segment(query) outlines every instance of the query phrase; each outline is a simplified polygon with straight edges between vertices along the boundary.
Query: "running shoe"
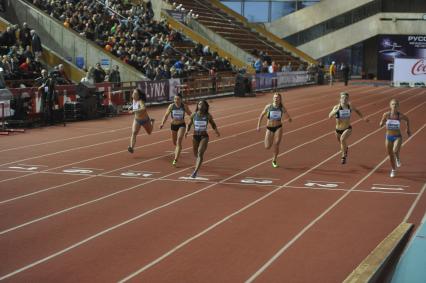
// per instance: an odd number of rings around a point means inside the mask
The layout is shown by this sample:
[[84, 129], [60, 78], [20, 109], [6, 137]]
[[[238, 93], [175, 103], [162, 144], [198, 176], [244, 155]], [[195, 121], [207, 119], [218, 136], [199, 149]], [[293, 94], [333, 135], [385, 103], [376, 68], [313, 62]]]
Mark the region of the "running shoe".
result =
[[278, 168], [279, 167], [276, 161], [272, 161], [272, 165], [274, 168]]
[[342, 166], [344, 164], [346, 164], [346, 156], [342, 156], [344, 157], [341, 157], [341, 162]]
[[390, 173], [390, 177], [393, 178], [396, 176], [396, 170], [392, 169]]
[[176, 166], [177, 162], [177, 160], [175, 158], [172, 162], [172, 165], [175, 166]]
[[191, 175], [190, 177], [195, 179], [197, 177], [197, 173], [195, 170]]
[[396, 164], [396, 165], [398, 168], [401, 167], [401, 163], [399, 158], [395, 158]]
[[129, 146], [127, 150], [129, 151], [127, 152], [133, 153], [134, 153], [134, 152], [133, 148]]

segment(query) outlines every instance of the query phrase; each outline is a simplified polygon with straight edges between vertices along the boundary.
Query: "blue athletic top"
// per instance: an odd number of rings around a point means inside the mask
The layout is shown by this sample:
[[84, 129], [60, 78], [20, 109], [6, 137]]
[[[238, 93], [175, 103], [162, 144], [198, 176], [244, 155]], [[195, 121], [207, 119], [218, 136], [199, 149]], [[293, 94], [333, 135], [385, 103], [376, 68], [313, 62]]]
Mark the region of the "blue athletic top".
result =
[[173, 119], [178, 120], [183, 120], [185, 115], [185, 110], [184, 105], [182, 102], [181, 105], [182, 106], [178, 107], [176, 106], [174, 102], [172, 105], [171, 116]]
[[283, 108], [282, 106], [278, 107], [275, 107], [271, 104], [268, 109], [267, 112], [267, 118], [270, 120], [281, 121], [281, 120], [283, 113]]
[[202, 116], [201, 116], [197, 113], [195, 113], [193, 117], [194, 129], [195, 132], [205, 132], [207, 131], [208, 119], [208, 115]]
[[339, 109], [335, 115], [336, 119], [349, 119], [351, 116], [351, 110], [349, 105], [348, 104], [348, 109], [343, 109], [343, 108], [340, 104]]

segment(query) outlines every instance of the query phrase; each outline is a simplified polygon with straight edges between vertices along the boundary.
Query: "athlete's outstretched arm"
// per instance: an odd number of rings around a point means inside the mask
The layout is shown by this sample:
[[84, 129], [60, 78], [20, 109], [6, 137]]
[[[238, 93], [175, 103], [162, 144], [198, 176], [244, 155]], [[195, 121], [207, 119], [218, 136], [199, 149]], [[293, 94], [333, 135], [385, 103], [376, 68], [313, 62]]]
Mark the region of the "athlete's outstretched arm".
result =
[[260, 129], [260, 125], [262, 121], [264, 116], [265, 116], [270, 105], [268, 105], [270, 104], [266, 105], [264, 109], [260, 115], [258, 119], [257, 127], [257, 131], [261, 130]]
[[333, 118], [335, 116], [339, 109], [339, 105], [335, 105], [331, 111], [328, 116], [329, 118]]
[[351, 108], [356, 112], [359, 117], [362, 117], [360, 118], [366, 122], [369, 122], [369, 119], [364, 118], [364, 116], [358, 109], [351, 105]]
[[379, 124], [379, 127], [383, 127], [383, 125], [384, 125], [388, 115], [388, 112], [384, 113], [381, 120]]
[[291, 119], [290, 115], [285, 107], [283, 105], [283, 110], [289, 122], [292, 122], [292, 117]]
[[184, 104], [184, 108], [186, 113], [189, 115], [193, 114], [192, 113], [187, 104]]
[[190, 130], [193, 123], [193, 118], [195, 114], [196, 113], [193, 113], [190, 118], [189, 124], [188, 122], [185, 133], [184, 137], [185, 135], [185, 139], [186, 138]]
[[220, 135], [219, 131], [218, 131], [216, 123], [214, 121], [212, 116], [210, 114], [209, 116], [209, 122], [211, 125], [217, 136], [219, 137]]
[[164, 115], [161, 123], [159, 127], [161, 129], [163, 128], [165, 121], [168, 119], [170, 112], [171, 114], [172, 106], [171, 104], [167, 109]]
[[412, 135], [411, 134], [410, 124], [409, 120], [407, 116], [403, 114], [400, 114], [401, 119], [400, 117], [400, 119], [405, 121], [407, 126], [407, 127], [406, 131], [408, 136]]

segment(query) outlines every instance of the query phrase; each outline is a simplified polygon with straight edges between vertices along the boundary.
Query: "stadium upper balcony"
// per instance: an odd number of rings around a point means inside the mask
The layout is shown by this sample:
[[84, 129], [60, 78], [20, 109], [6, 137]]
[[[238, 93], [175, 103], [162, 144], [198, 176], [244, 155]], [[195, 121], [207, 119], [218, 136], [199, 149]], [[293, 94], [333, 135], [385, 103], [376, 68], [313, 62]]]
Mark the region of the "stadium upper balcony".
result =
[[276, 65], [283, 66], [289, 65], [289, 61], [296, 69], [301, 65], [305, 66], [307, 62], [313, 63], [307, 55], [291, 46], [288, 45], [284, 47], [281, 39], [275, 40], [271, 39], [274, 35], [266, 33], [267, 31], [255, 25], [251, 25], [241, 16], [229, 9], [218, 1], [192, 0], [181, 0], [175, 2], [174, 7], [182, 9], [190, 13], [199, 15], [195, 20], [209, 30], [213, 32], [221, 38], [251, 55], [255, 58], [266, 58], [269, 66], [273, 60]]

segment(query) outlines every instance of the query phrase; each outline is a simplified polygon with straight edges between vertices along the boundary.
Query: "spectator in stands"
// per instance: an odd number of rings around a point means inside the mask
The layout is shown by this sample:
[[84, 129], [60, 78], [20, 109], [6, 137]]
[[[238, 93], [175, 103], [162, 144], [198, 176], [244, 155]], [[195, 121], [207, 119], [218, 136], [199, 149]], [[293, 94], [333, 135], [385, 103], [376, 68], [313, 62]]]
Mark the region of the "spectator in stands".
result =
[[282, 67], [281, 71], [284, 72], [290, 72], [292, 71], [292, 67], [291, 62], [290, 60], [287, 65]]
[[93, 78], [95, 83], [99, 83], [104, 82], [106, 74], [106, 73], [102, 67], [101, 67], [100, 63], [96, 63], [95, 68], [93, 71]]
[[31, 30], [26, 22], [24, 22], [22, 27], [23, 28], [19, 29], [19, 39], [20, 45], [22, 48], [26, 48], [31, 45], [32, 38], [31, 35]]
[[94, 85], [93, 84], [95, 83], [94, 78], [94, 67], [90, 67], [88, 71], [86, 72], [86, 76], [82, 78], [80, 82], [86, 84]]
[[329, 67], [329, 74], [330, 86], [332, 86], [335, 79], [336, 71], [336, 66], [335, 61], [332, 61], [331, 65]]
[[42, 56], [42, 52], [43, 50], [40, 37], [38, 35], [34, 29], [30, 31], [31, 37], [31, 42], [32, 50], [35, 56], [35, 58], [39, 58]]
[[342, 63], [341, 67], [342, 75], [345, 87], [346, 86], [348, 85], [348, 84], [350, 69], [348, 65], [344, 63]]
[[8, 46], [12, 46], [16, 44], [17, 41], [16, 38], [15, 30], [14, 30], [13, 26], [8, 26], [2, 36], [3, 37], [2, 41], [2, 45]]
[[41, 106], [41, 113], [43, 113], [43, 120], [46, 126], [48, 124], [52, 125], [54, 122], [53, 117], [53, 113], [54, 107], [56, 103], [56, 95], [55, 93], [56, 81], [53, 77], [49, 76], [47, 70], [43, 69], [41, 72], [42, 77], [37, 80], [41, 85], [38, 87], [38, 91], [42, 93]]
[[261, 73], [262, 71], [262, 62], [260, 58], [259, 59], [258, 57], [254, 63], [255, 72], [257, 73]]
[[61, 81], [61, 83], [66, 84], [71, 84], [72, 82], [69, 78], [64, 68], [63, 64], [59, 64], [57, 67], [58, 74]]
[[117, 65], [115, 65], [112, 69], [109, 76], [109, 82], [116, 83], [120, 83], [121, 81], [120, 73], [119, 70], [119, 66]]
[[34, 55], [31, 50], [31, 46], [29, 45], [28, 44], [25, 48], [24, 53], [23, 51], [22, 56], [25, 58], [29, 58], [33, 60], [34, 59]]

